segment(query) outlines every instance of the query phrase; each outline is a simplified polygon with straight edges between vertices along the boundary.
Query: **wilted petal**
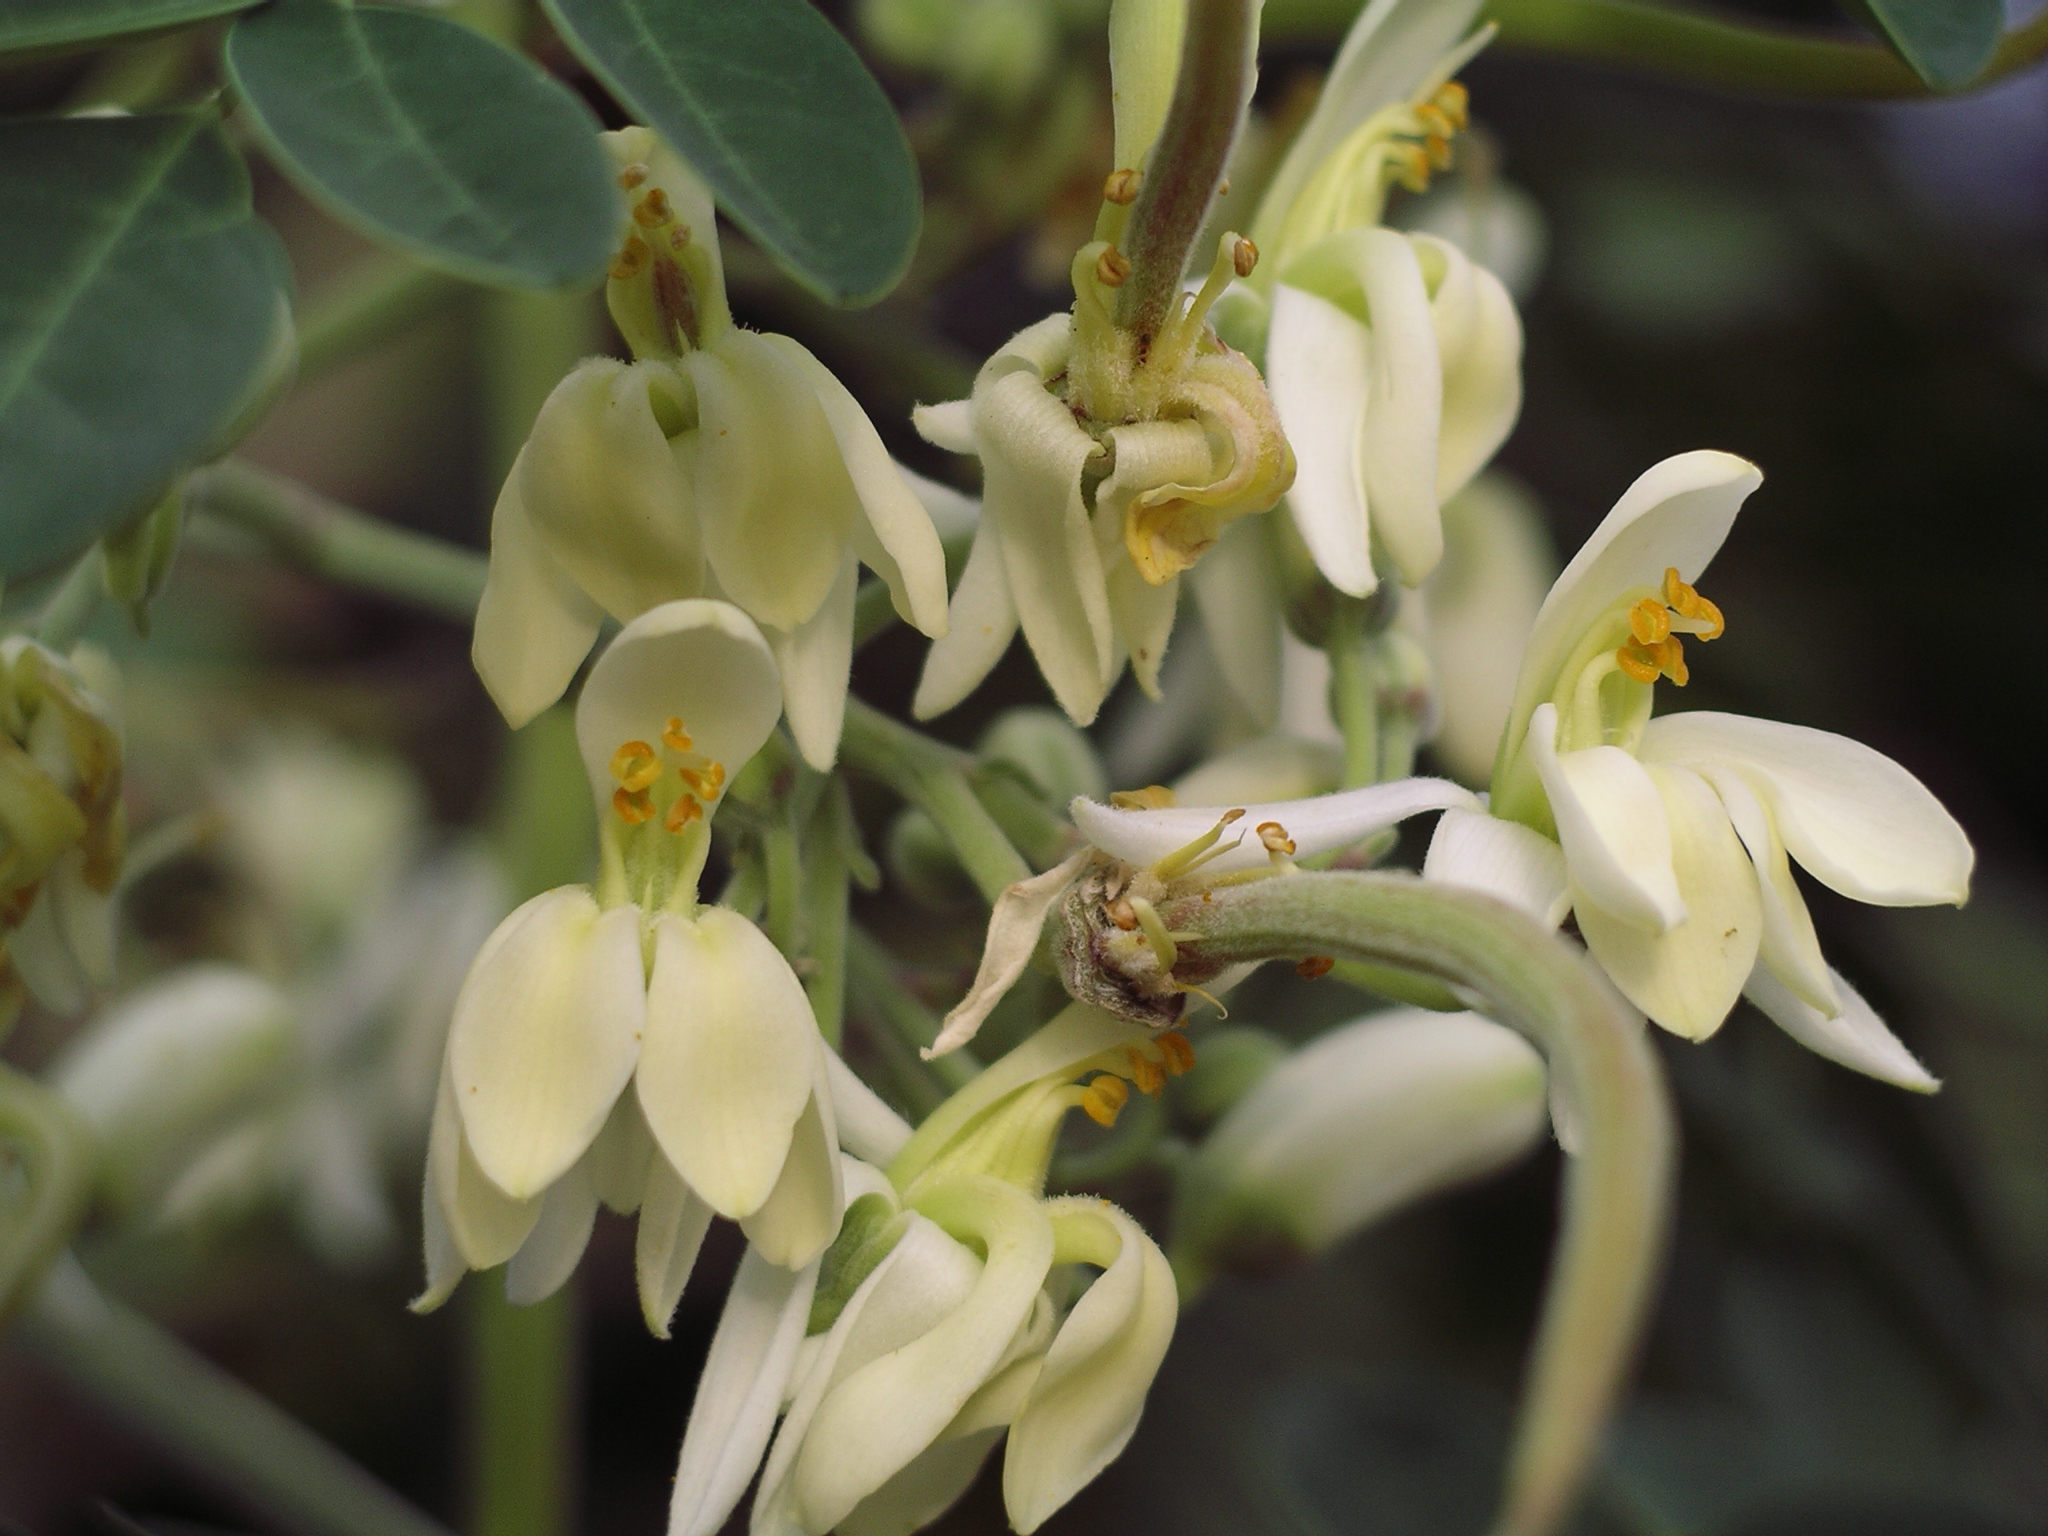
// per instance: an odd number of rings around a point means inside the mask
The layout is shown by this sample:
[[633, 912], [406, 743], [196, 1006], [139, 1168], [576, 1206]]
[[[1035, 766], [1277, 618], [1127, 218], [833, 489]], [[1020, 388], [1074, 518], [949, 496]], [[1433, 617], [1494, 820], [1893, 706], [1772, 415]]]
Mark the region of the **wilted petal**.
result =
[[775, 1266], [750, 1249], [741, 1260], [698, 1384], [676, 1474], [669, 1521], [669, 1536], [715, 1536], [748, 1486], [768, 1444], [804, 1332], [817, 1279], [815, 1263], [795, 1273]]
[[644, 1321], [657, 1338], [669, 1338], [671, 1318], [690, 1275], [713, 1215], [711, 1208], [695, 1196], [664, 1157], [656, 1153], [648, 1166], [640, 1202], [635, 1259], [637, 1285]]
[[763, 625], [792, 630], [816, 612], [836, 578], [856, 521], [865, 515], [830, 424], [807, 375], [763, 335], [735, 329], [707, 350], [691, 352], [682, 360], [697, 390], [700, 422], [695, 434], [695, 486], [706, 556], [722, 590]]
[[1821, 1055], [1877, 1079], [1915, 1092], [1934, 1093], [1941, 1085], [1887, 1027], [1871, 1007], [1839, 973], [1828, 973], [1841, 1007], [1832, 1018], [1802, 1000], [1760, 963], [1743, 990], [1745, 996], [1797, 1041]]
[[1212, 829], [1228, 809], [1242, 809], [1242, 815], [1225, 831], [1225, 844], [1242, 836], [1235, 846], [1201, 866], [1205, 874], [1266, 866], [1270, 859], [1254, 830], [1265, 821], [1279, 822], [1297, 845], [1297, 857], [1345, 848], [1414, 815], [1452, 806], [1478, 810], [1480, 801], [1464, 788], [1442, 779], [1410, 778], [1305, 800], [1260, 803], [1242, 807], [1176, 807], [1158, 810], [1120, 810], [1078, 797], [1069, 806], [1070, 817], [1090, 844], [1130, 865], [1151, 865]]
[[752, 922], [726, 909], [710, 906], [693, 919], [666, 913], [655, 920], [654, 968], [648, 985], [646, 1027], [636, 1079], [640, 1104], [659, 1147], [690, 1187], [720, 1214], [735, 1219], [753, 1214], [767, 1200], [789, 1155], [793, 1130], [813, 1094], [819, 1038], [808, 1000], [785, 958]]
[[544, 549], [520, 499], [524, 448], [501, 490], [492, 518], [488, 572], [475, 623], [471, 659], [489, 695], [512, 727], [517, 729], [559, 699], [594, 642], [605, 612]]
[[538, 895], [511, 914], [475, 961], [457, 1000], [449, 1033], [448, 1066], [467, 1144], [487, 1177], [515, 1200], [535, 1197], [579, 1159], [600, 1131], [633, 1070], [646, 1007], [637, 909], [628, 907], [601, 914], [588, 889], [572, 886]]
[[1000, 540], [992, 520], [984, 519], [977, 527], [962, 577], [951, 601], [947, 632], [930, 648], [913, 703], [913, 715], [923, 721], [951, 709], [973, 691], [1003, 657], [1018, 629], [1018, 618], [1003, 565]]
[[1888, 907], [1965, 902], [1975, 854], [1963, 829], [1919, 780], [1883, 754], [1848, 738], [1806, 727], [1703, 710], [1653, 719], [1644, 735], [1643, 755], [1686, 764], [1724, 763], [1741, 771], [1767, 806], [1791, 856], [1824, 884], [1856, 900]]
[[590, 1175], [588, 1155], [550, 1188], [540, 1201], [540, 1213], [531, 1232], [508, 1262], [504, 1279], [507, 1300], [514, 1305], [532, 1305], [553, 1294], [570, 1278], [588, 1243], [599, 1203]]
[[1022, 975], [1036, 949], [1045, 918], [1090, 858], [1090, 851], [1085, 848], [1046, 872], [1006, 887], [996, 899], [976, 976], [966, 996], [947, 1014], [942, 1031], [932, 1045], [920, 1053], [927, 1059], [945, 1055], [972, 1040], [985, 1018]]
[[1601, 746], [1559, 754], [1554, 747], [1557, 728], [1555, 707], [1545, 703], [1531, 719], [1527, 740], [1553, 814], [1573, 884], [1608, 916], [1653, 935], [1667, 932], [1686, 920], [1687, 911], [1674, 870], [1673, 833], [1654, 779], [1641, 762], [1619, 747]]
[[1422, 875], [1427, 880], [1484, 891], [1520, 908], [1553, 929], [1561, 923], [1571, 904], [1564, 852], [1558, 844], [1523, 825], [1482, 813], [1452, 807], [1441, 816], [1424, 861]]
[[1763, 919], [1754, 868], [1713, 789], [1689, 770], [1651, 764], [1647, 769], [1664, 809], [1683, 920], [1660, 935], [1606, 912], [1578, 879], [1579, 865], [1566, 844], [1575, 885], [1574, 904], [1578, 925], [1590, 949], [1619, 989], [1655, 1022], [1689, 1039], [1704, 1039], [1720, 1027], [1753, 970]]
[[850, 672], [857, 566], [850, 552], [832, 589], [814, 615], [792, 632], [766, 631], [765, 635], [775, 656], [781, 676], [784, 709], [791, 732], [805, 761], [820, 772], [831, 771], [842, 728]]
[[1699, 763], [1693, 768], [1715, 789], [1737, 835], [1752, 859], [1758, 881], [1762, 920], [1758, 962], [1808, 1004], [1829, 1016], [1840, 1008], [1807, 908], [1792, 876], [1786, 852], [1768, 814], [1738, 770]]
[[1297, 474], [1285, 502], [1322, 575], [1343, 592], [1362, 597], [1375, 589], [1360, 444], [1361, 427], [1370, 401], [1371, 334], [1363, 324], [1328, 299], [1284, 283], [1275, 288], [1265, 370], [1269, 391], [1296, 456]]
[[[819, 1088], [796, 1123], [787, 1157], [773, 1190], [757, 1210], [741, 1219], [741, 1227], [753, 1248], [766, 1259], [790, 1269], [803, 1266], [823, 1252], [838, 1231], [844, 1208], [841, 1164], [829, 1093], [823, 1090], [822, 1062]], [[825, 1049], [821, 1040], [815, 1047], [821, 1055]]]
[[1013, 1529], [1027, 1536], [1119, 1455], [1137, 1427], [1147, 1393], [1170, 1343], [1177, 1318], [1178, 1296], [1173, 1273], [1163, 1254], [1133, 1219], [1107, 1202], [1083, 1197], [1049, 1201], [1048, 1209], [1061, 1243], [1060, 1254], [1107, 1265], [1061, 1324], [1023, 1408], [1010, 1429], [1003, 1479], [1005, 1504]]

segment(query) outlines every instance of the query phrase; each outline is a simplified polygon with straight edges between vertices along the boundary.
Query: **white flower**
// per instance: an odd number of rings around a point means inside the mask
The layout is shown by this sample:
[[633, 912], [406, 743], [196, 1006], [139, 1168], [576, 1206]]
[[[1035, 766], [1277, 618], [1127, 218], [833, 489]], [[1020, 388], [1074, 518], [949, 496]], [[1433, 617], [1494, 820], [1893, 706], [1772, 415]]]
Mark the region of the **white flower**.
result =
[[887, 581], [899, 613], [930, 635], [945, 633], [944, 555], [931, 522], [856, 401], [809, 352], [788, 337], [740, 330], [727, 310], [710, 193], [692, 172], [644, 128], [605, 135], [634, 209], [607, 291], [613, 314], [638, 361], [586, 360], [551, 393], [502, 491], [493, 518], [490, 575], [477, 620], [473, 659], [489, 692], [516, 727], [559, 698], [590, 648], [605, 613], [625, 622], [668, 600], [705, 596], [730, 599], [760, 624], [776, 657], [792, 732], [808, 761], [825, 769], [835, 756], [850, 660], [856, 565], [866, 563]]
[[1276, 1235], [1306, 1252], [1318, 1252], [1417, 1199], [1507, 1166], [1532, 1148], [1545, 1127], [1545, 1071], [1541, 1056], [1516, 1033], [1473, 1014], [1446, 1014], [1402, 1008], [1374, 1014], [1332, 1030], [1283, 1060], [1227, 1112], [1180, 1171], [1175, 1206], [1175, 1264], [1203, 1267], [1238, 1241], [1269, 1243]]
[[829, 1243], [842, 1208], [826, 1050], [801, 985], [780, 953], [752, 923], [725, 908], [699, 906], [696, 886], [727, 767], [741, 768], [764, 742], [778, 715], [774, 658], [750, 619], [726, 603], [692, 599], [657, 606], [626, 626], [593, 668], [577, 708], [577, 736], [603, 824], [599, 883], [535, 896], [504, 921], [478, 954], [454, 1011], [430, 1148], [427, 1187], [430, 1304], [444, 1297], [463, 1271], [511, 1260], [507, 1287], [520, 1299], [546, 1295], [574, 1268], [599, 1202], [639, 1210], [641, 1299], [651, 1326], [661, 1333], [712, 1213], [738, 1220], [771, 1263], [800, 1268]]
[[1495, 767], [1490, 816], [1446, 814], [1424, 870], [1428, 876], [1493, 889], [1555, 923], [1570, 909], [1589, 947], [1624, 993], [1660, 1025], [1695, 1039], [1712, 1034], [1744, 992], [1801, 1042], [1856, 1069], [1923, 1092], [1937, 1086], [1857, 993], [1825, 964], [1789, 862], [1849, 898], [1889, 907], [1963, 902], [1974, 857], [1965, 833], [1917, 779], [1883, 755], [1839, 735], [1706, 710], [1649, 718], [1656, 679], [1687, 680], [1681, 635], [1710, 640], [1722, 631], [1722, 615], [1692, 587], [1725, 538], [1741, 504], [1762, 478], [1749, 462], [1704, 450], [1667, 459], [1638, 478], [1555, 583], [1531, 632]]

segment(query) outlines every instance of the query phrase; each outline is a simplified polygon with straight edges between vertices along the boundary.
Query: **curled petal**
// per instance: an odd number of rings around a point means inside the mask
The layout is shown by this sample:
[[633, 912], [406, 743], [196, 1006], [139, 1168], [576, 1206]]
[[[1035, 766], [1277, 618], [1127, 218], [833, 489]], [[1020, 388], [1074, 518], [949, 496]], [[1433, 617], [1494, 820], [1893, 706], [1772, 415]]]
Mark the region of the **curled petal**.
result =
[[1888, 1028], [1872, 1008], [1839, 973], [1829, 972], [1832, 987], [1841, 1007], [1832, 1017], [1806, 1003], [1760, 963], [1744, 988], [1744, 995], [1797, 1041], [1821, 1055], [1874, 1078], [1915, 1092], [1934, 1093], [1942, 1086]]
[[[1498, 279], [1448, 242], [1427, 235], [1411, 236], [1423, 250], [1433, 250], [1446, 268], [1431, 303], [1441, 353], [1442, 401], [1437, 488], [1439, 500], [1456, 495], [1492, 457], [1513, 428], [1521, 403], [1522, 328], [1512, 299]], [[1454, 317], [1446, 312], [1453, 307], [1461, 312]]]
[[1571, 900], [1563, 848], [1528, 827], [1480, 812], [1451, 808], [1440, 818], [1425, 858], [1422, 872], [1425, 879], [1485, 891], [1529, 913], [1547, 926], [1556, 928], [1570, 909]]
[[970, 1041], [993, 1008], [1022, 975], [1036, 949], [1045, 918], [1092, 855], [1085, 848], [1046, 872], [1004, 888], [994, 903], [984, 948], [974, 981], [965, 997], [947, 1015], [941, 1032], [933, 1044], [920, 1053], [927, 1059], [945, 1055]]

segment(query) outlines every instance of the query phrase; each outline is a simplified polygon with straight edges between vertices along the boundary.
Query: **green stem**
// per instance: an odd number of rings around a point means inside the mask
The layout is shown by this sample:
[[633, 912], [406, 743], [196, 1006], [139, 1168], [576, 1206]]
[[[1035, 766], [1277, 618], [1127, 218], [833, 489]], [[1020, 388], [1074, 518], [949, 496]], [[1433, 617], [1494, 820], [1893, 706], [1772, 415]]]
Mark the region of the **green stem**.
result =
[[774, 805], [762, 821], [760, 833], [766, 882], [764, 932], [784, 955], [794, 960], [797, 954], [800, 903], [803, 874], [799, 841], [788, 804]]
[[234, 1495], [254, 1513], [299, 1536], [450, 1536], [446, 1530], [292, 1418], [150, 1320], [101, 1294], [77, 1262], [67, 1256], [51, 1274], [22, 1318], [16, 1337], [34, 1357], [104, 1409], [189, 1468]]
[[90, 1129], [70, 1103], [34, 1079], [0, 1064], [0, 1321], [7, 1318], [60, 1253], [85, 1216], [91, 1194], [93, 1167]]
[[400, 334], [443, 309], [467, 290], [467, 284], [401, 257], [372, 256], [336, 282], [303, 317], [298, 328], [298, 379], [302, 384]]
[[291, 563], [346, 585], [411, 603], [465, 624], [473, 619], [483, 588], [488, 563], [482, 554], [435, 538], [401, 529], [331, 500], [287, 478], [235, 459], [194, 472], [188, 483], [188, 506], [257, 535]]
[[566, 1286], [538, 1304], [520, 1307], [507, 1301], [499, 1284], [470, 1287], [468, 1380], [471, 1507], [470, 1536], [560, 1536], [572, 1526], [577, 1412], [577, 1342], [573, 1286]]
[[[1501, 45], [1625, 67], [1695, 84], [1753, 93], [1868, 100], [1924, 97], [1937, 94], [1889, 49], [1873, 44], [1838, 40], [1637, 0], [1491, 0], [1486, 14], [1499, 24]], [[1963, 89], [1977, 90], [2038, 61], [2048, 50], [2048, 11], [2005, 34], [1984, 70]]]
[[1066, 858], [1078, 845], [1079, 837], [1070, 821], [1047, 805], [1034, 786], [1009, 764], [993, 761], [970, 771], [970, 781], [979, 799], [1011, 842], [1035, 868], [1046, 869]]
[[67, 653], [89, 625], [104, 594], [102, 554], [95, 543], [82, 554], [44, 605], [36, 620], [35, 637], [38, 643], [60, 654]]
[[1338, 959], [1327, 974], [1329, 979], [1392, 1001], [1441, 1012], [1463, 1011], [1467, 1005], [1439, 980], [1395, 967]]
[[841, 759], [847, 766], [877, 777], [936, 823], [983, 897], [992, 903], [1007, 886], [1031, 877], [1031, 869], [975, 794], [968, 772], [973, 760], [966, 754], [907, 727], [858, 700], [849, 697], [841, 743]]
[[859, 835], [843, 782], [835, 777], [824, 786], [816, 812], [812, 816], [806, 843], [809, 852], [802, 869], [802, 927], [805, 933], [809, 969], [803, 983], [822, 1034], [835, 1050], [842, 1044], [846, 986], [848, 907], [850, 872], [845, 849]]
[[1359, 788], [1379, 782], [1380, 756], [1377, 670], [1372, 663], [1373, 640], [1367, 629], [1368, 607], [1364, 602], [1339, 598], [1332, 611], [1324, 648], [1330, 664], [1329, 707], [1342, 739], [1341, 789]]
[[1496, 1536], [1539, 1536], [1556, 1528], [1580, 1491], [1645, 1322], [1664, 1251], [1674, 1187], [1675, 1127], [1668, 1091], [1641, 1017], [1627, 1007], [1588, 958], [1519, 911], [1479, 893], [1448, 889], [1399, 875], [1327, 872], [1215, 889], [1206, 900], [1180, 901], [1165, 916], [1175, 929], [1193, 934], [1180, 951], [1195, 962], [1220, 964], [1321, 954], [1420, 973], [1477, 993], [1483, 1010], [1532, 1038], [1580, 1123], [1583, 1146], [1565, 1162], [1562, 1222], [1498, 1520]]
[[896, 979], [894, 957], [861, 926], [849, 925], [847, 935], [847, 981], [859, 1012], [879, 1022], [912, 1052], [912, 1058], [925, 1076], [945, 1085], [932, 1104], [920, 1107], [926, 1112], [949, 1094], [967, 1085], [982, 1069], [972, 1051], [964, 1047], [927, 1062], [915, 1054], [934, 1043], [942, 1023]]
[[1190, 0], [1174, 94], [1126, 226], [1122, 250], [1132, 269], [1117, 293], [1114, 318], [1117, 328], [1150, 338], [1158, 334], [1178, 300], [1189, 254], [1218, 185], [1250, 91], [1258, 33], [1259, 6], [1254, 0]]

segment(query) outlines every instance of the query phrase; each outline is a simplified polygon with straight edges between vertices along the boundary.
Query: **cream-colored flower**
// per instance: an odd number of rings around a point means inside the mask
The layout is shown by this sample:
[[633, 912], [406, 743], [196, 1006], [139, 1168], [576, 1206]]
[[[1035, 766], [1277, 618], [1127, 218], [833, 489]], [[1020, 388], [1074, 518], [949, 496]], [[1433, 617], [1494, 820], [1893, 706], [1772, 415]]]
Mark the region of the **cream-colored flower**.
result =
[[728, 599], [757, 621], [775, 655], [792, 732], [808, 761], [825, 769], [835, 756], [850, 661], [856, 568], [863, 562], [886, 580], [900, 614], [930, 635], [946, 631], [944, 554], [930, 520], [852, 395], [805, 349], [790, 338], [736, 327], [726, 303], [711, 196], [701, 181], [645, 128], [604, 135], [633, 208], [607, 292], [611, 310], [636, 360], [588, 359], [551, 393], [501, 493], [493, 518], [490, 578], [479, 610], [473, 654], [480, 676], [510, 722], [520, 725], [561, 696], [592, 644], [605, 614], [625, 622], [666, 601], [704, 596]]

